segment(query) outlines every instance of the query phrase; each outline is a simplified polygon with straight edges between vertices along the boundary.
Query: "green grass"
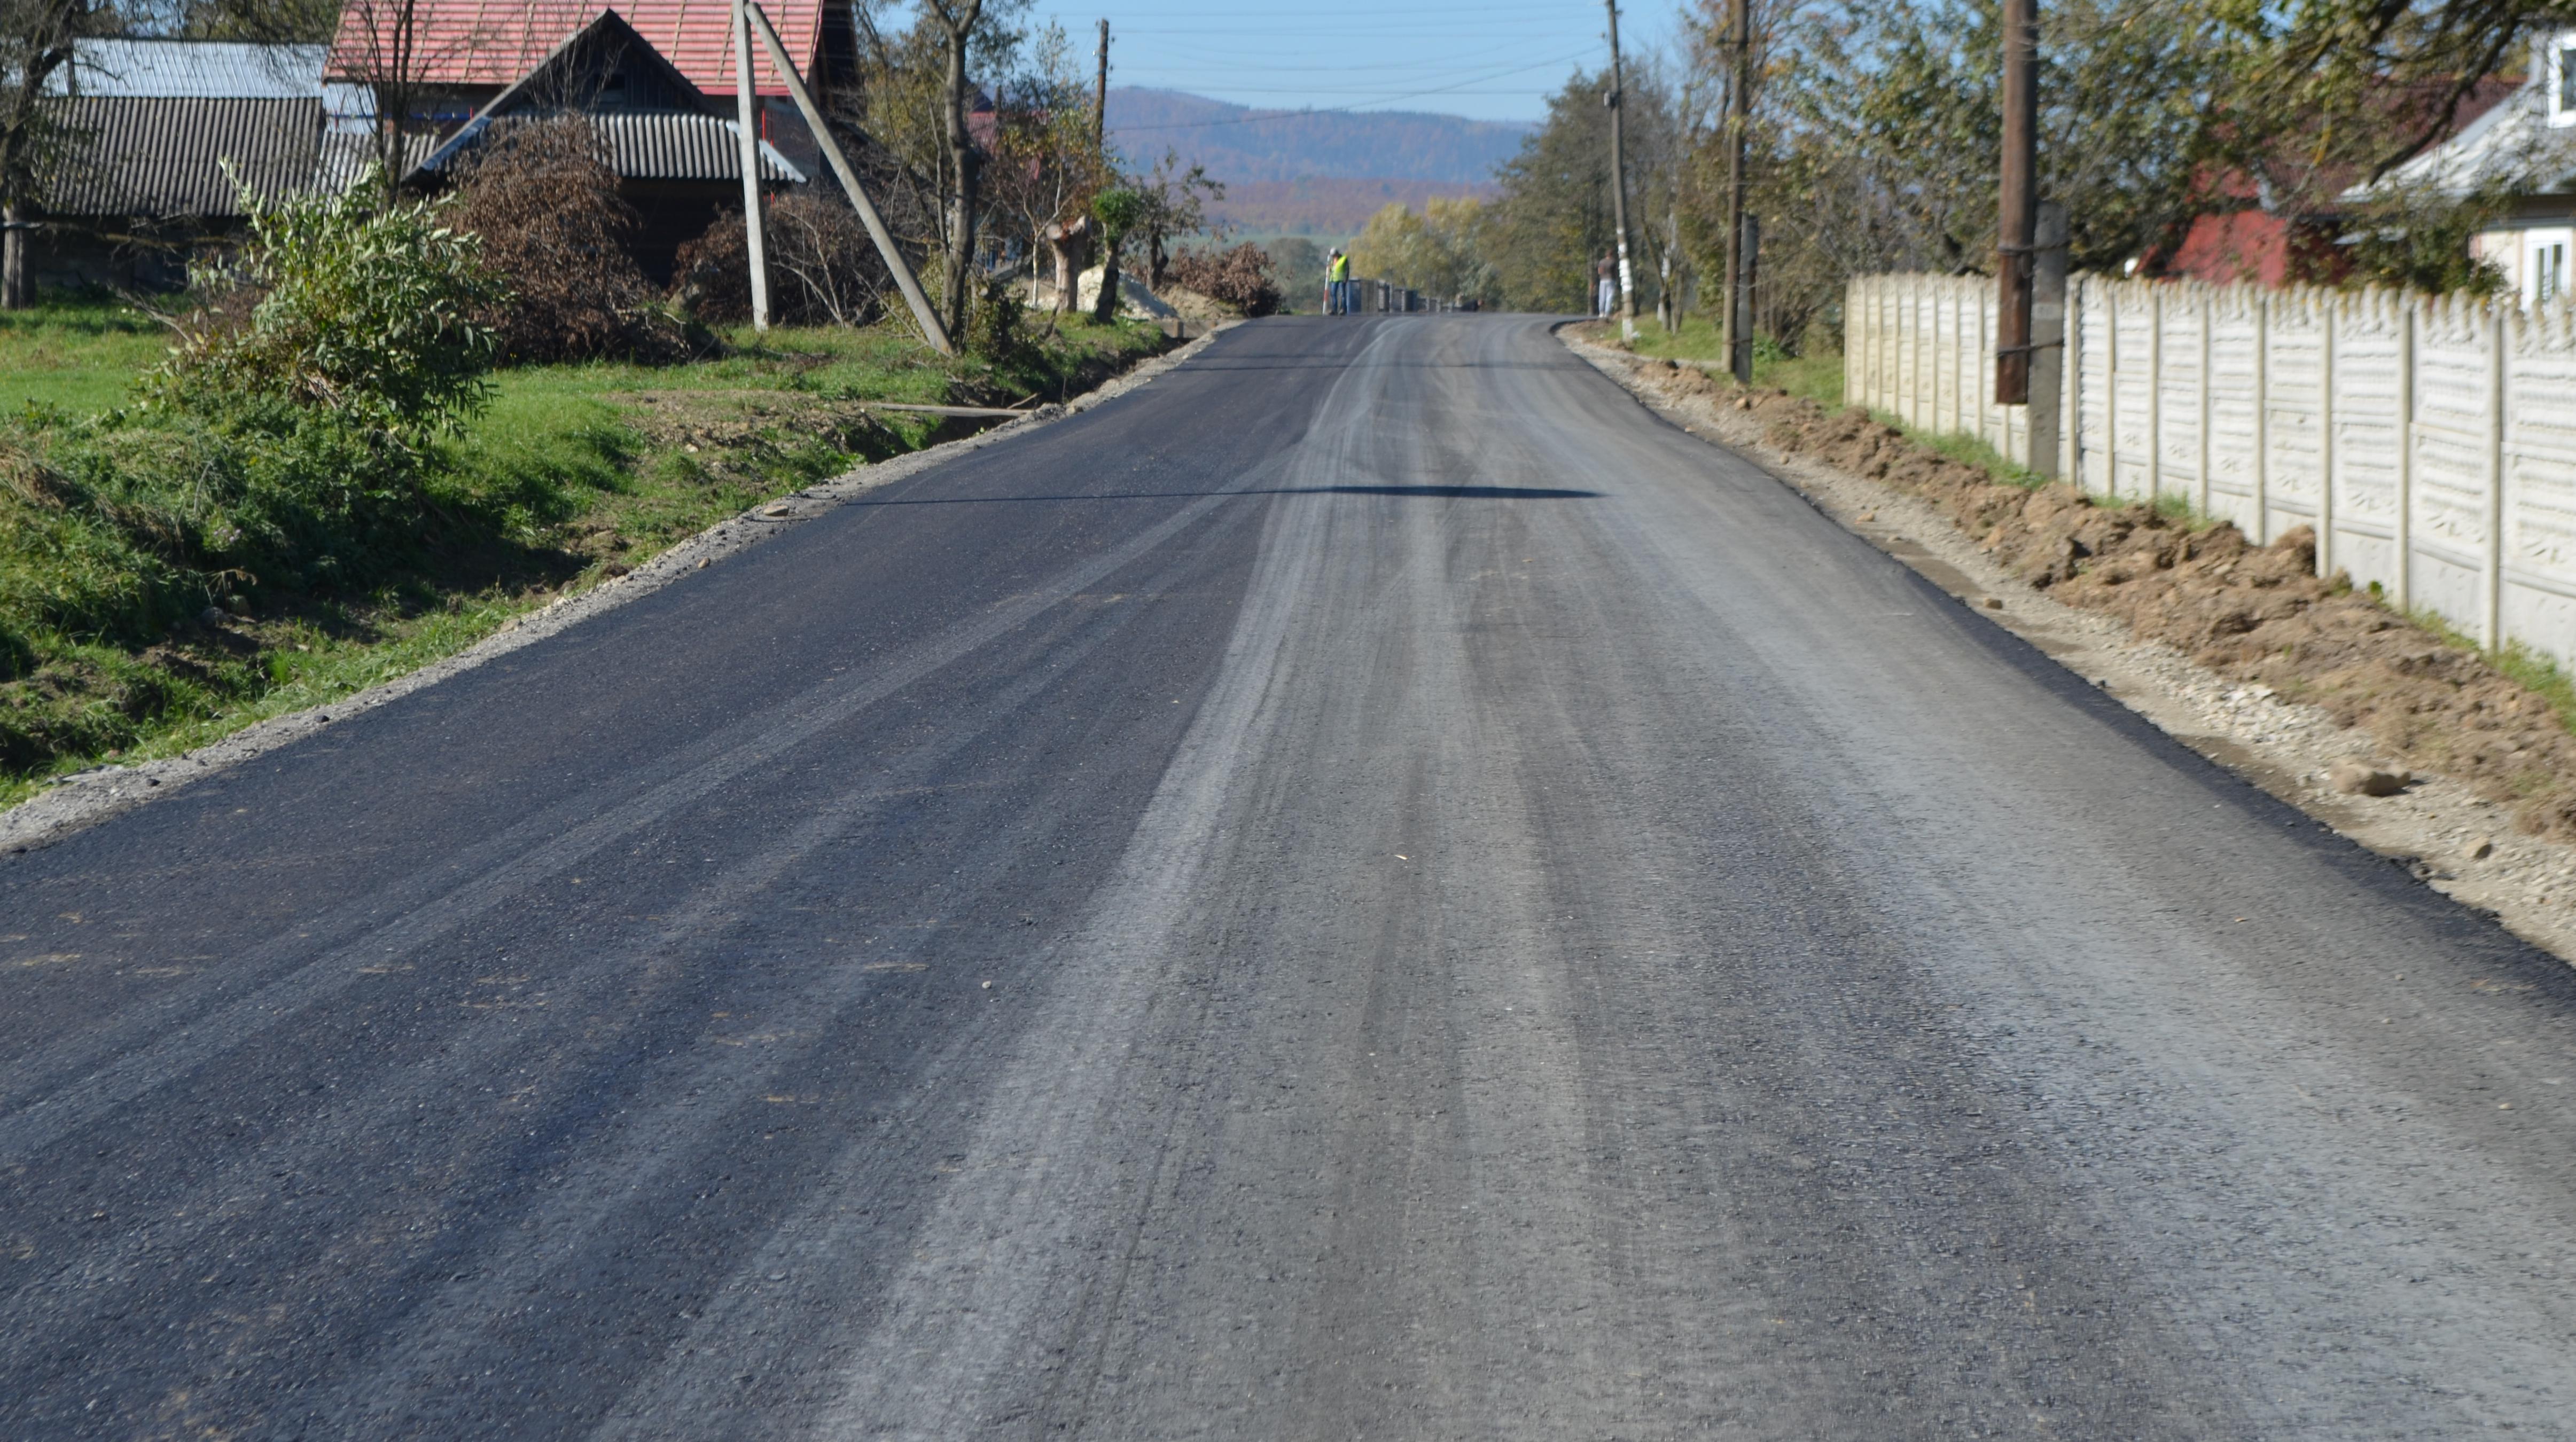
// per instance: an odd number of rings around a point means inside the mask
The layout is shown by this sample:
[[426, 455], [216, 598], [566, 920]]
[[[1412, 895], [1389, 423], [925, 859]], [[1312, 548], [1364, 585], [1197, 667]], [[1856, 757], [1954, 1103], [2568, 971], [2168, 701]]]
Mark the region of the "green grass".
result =
[[[1822, 352], [1790, 357], [1765, 339], [1757, 339], [1753, 379], [1755, 386], [1776, 388], [1836, 410], [1844, 404], [1844, 366], [1841, 354]], [[1651, 317], [1640, 317], [1633, 349], [1636, 354], [1695, 363], [1717, 375], [1725, 374], [1723, 343], [1717, 324], [1704, 315], [1691, 315], [1675, 330], [1668, 331]]]
[[95, 412], [121, 402], [136, 375], [165, 359], [173, 337], [162, 326], [107, 295], [48, 293], [37, 308], [16, 312], [0, 311], [0, 414], [16, 413], [32, 402], [54, 405], [75, 412]]
[[2576, 734], [2576, 681], [2555, 661], [2519, 641], [2510, 641], [2500, 649], [2487, 649], [2438, 612], [2426, 607], [2396, 608], [2376, 581], [2367, 588], [2370, 598], [2401, 616], [2452, 649], [2477, 655], [2507, 678], [2547, 702], [2565, 729]]
[[[133, 381], [167, 354], [161, 328], [111, 301], [50, 295], [40, 308], [0, 320], [0, 644], [0, 806], [16, 803], [53, 778], [98, 763], [172, 755], [266, 718], [345, 696], [467, 647], [535, 606], [641, 564], [671, 544], [765, 499], [955, 433], [955, 421], [866, 410], [861, 400], [1001, 404], [1063, 397], [1166, 342], [1148, 327], [1075, 324], [1003, 361], [937, 357], [899, 329], [736, 331], [720, 358], [666, 367], [603, 363], [517, 368], [496, 373], [492, 402], [425, 469], [423, 534], [287, 577], [192, 571], [169, 526], [190, 523], [191, 472], [207, 443], [149, 413], [100, 433], [81, 421], [129, 402]], [[63, 499], [60, 465], [85, 463], [79, 495]], [[214, 629], [189, 620], [211, 600], [232, 613]]]

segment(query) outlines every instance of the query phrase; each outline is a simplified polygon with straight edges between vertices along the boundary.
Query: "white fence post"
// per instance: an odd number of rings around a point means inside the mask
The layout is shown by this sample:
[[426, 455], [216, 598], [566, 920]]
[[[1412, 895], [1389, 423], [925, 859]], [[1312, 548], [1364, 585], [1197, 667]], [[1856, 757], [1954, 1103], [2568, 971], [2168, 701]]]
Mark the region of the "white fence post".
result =
[[2082, 427], [2083, 328], [2082, 285], [2080, 278], [2070, 278], [2065, 290], [2060, 352], [2060, 421], [2057, 439], [2060, 457], [2060, 479], [2084, 490]]

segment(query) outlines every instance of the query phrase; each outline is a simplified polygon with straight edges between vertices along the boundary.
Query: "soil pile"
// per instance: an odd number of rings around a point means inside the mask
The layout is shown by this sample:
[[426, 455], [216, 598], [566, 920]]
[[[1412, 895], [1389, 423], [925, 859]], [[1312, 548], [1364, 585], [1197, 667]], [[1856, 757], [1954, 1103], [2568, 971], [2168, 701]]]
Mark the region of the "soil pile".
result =
[[1774, 389], [1735, 393], [1695, 367], [1640, 366], [1650, 387], [1752, 412], [1772, 445], [1929, 499], [2014, 573], [2062, 602], [2114, 614], [2143, 638], [2169, 643], [2215, 671], [2327, 709], [2341, 724], [2364, 728], [2396, 760], [2468, 782], [2489, 800], [2516, 802], [2517, 823], [2534, 834], [2576, 838], [2576, 742], [2550, 701], [2506, 676], [2486, 661], [2393, 613], [2342, 576], [2316, 577], [2314, 534], [2303, 526], [2260, 548], [2230, 524], [2199, 527], [2136, 503], [2102, 503], [2063, 483], [2031, 489], [1998, 483], [1988, 471], [1940, 455], [1856, 408], [1836, 411]]

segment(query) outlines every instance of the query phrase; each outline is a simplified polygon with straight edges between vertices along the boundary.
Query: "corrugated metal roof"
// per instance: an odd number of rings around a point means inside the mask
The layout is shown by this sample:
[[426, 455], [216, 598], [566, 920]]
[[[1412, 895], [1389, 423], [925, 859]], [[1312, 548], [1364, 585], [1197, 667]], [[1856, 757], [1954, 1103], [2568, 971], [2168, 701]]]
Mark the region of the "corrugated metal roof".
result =
[[259, 196], [272, 198], [311, 189], [319, 171], [323, 117], [319, 95], [295, 99], [128, 97], [64, 97], [48, 103], [74, 140], [56, 162], [46, 197], [47, 210], [65, 216], [233, 217], [241, 213], [237, 192], [222, 170], [224, 160]]
[[[594, 0], [413, 0], [409, 84], [509, 86], [603, 13], [614, 11], [702, 91], [718, 98], [734, 94], [730, 0], [632, 0], [613, 6]], [[394, 49], [399, 0], [350, 0], [343, 8], [327, 71], [333, 79], [368, 80], [383, 70]], [[821, 33], [823, 0], [763, 0], [763, 7], [790, 55], [809, 68]], [[773, 65], [762, 54], [752, 68], [756, 91], [766, 96], [788, 94]]]
[[47, 94], [94, 98], [187, 98], [298, 99], [319, 95], [327, 45], [279, 45], [163, 39], [89, 38], [76, 41], [72, 61], [47, 79]]
[[[586, 115], [604, 149], [606, 162], [620, 178], [659, 180], [739, 180], [737, 128], [729, 118], [693, 112], [612, 112]], [[494, 120], [486, 115], [475, 120], [422, 161], [423, 170], [442, 171], [481, 140]], [[766, 181], [802, 184], [809, 178], [766, 141], [760, 143], [761, 177]]]
[[2340, 197], [2347, 202], [2364, 202], [2394, 191], [2428, 189], [2453, 198], [2469, 195], [2483, 186], [2501, 183], [2520, 184], [2543, 192], [2576, 188], [2576, 129], [2553, 125], [2545, 65], [2536, 79], [2523, 85], [2509, 99], [2485, 112], [2449, 139], [2399, 165], [2378, 181], [2353, 186]]

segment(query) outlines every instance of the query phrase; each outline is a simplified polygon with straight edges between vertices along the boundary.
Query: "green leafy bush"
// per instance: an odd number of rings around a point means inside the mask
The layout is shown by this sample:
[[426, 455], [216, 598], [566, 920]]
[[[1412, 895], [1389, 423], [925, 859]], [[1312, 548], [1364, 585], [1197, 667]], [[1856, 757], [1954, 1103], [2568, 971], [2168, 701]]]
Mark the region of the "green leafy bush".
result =
[[[498, 337], [476, 318], [507, 302], [509, 292], [482, 266], [475, 237], [442, 225], [443, 202], [385, 201], [380, 175], [370, 173], [340, 193], [293, 197], [271, 205], [242, 190], [250, 240], [223, 270], [199, 273], [200, 289], [244, 288], [260, 297], [239, 321], [212, 320], [193, 329], [161, 375], [160, 396], [185, 409], [215, 414], [276, 401], [330, 413], [344, 426], [377, 433], [407, 448], [458, 425], [488, 400], [488, 373], [497, 358]], [[221, 306], [200, 315], [221, 318]]]

